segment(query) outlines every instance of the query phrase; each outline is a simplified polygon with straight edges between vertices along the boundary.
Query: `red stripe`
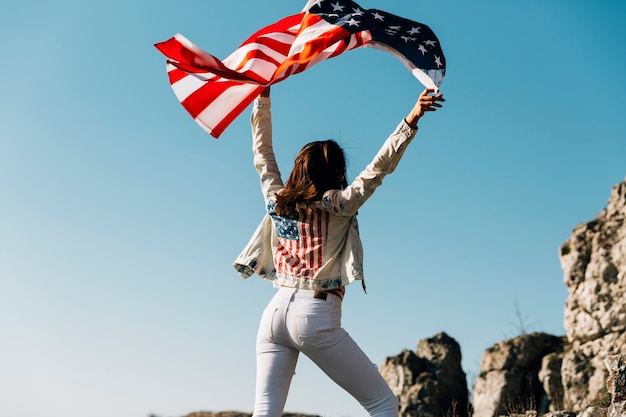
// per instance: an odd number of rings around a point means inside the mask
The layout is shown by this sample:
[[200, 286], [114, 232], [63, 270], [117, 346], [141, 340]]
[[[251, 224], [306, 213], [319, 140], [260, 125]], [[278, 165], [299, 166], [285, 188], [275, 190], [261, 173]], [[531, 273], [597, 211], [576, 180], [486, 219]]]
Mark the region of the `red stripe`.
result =
[[291, 45], [290, 43], [285, 43], [278, 39], [266, 37], [264, 38], [257, 39], [255, 43], [262, 45], [274, 50], [280, 54], [284, 57], [288, 55]]
[[299, 25], [302, 21], [306, 13], [303, 12], [298, 14], [286, 17], [275, 23], [259, 30], [252, 35], [246, 40], [240, 46], [246, 45], [250, 43], [255, 42], [258, 38], [268, 34], [279, 32], [282, 33], [287, 33], [291, 27]]
[[187, 76], [188, 76], [188, 73], [177, 68], [175, 68], [169, 71], [168, 70], [168, 74], [170, 85], [171, 85], [183, 79]]
[[301, 262], [301, 258], [299, 256], [300, 246], [300, 242], [296, 240], [289, 241], [289, 246], [291, 250], [290, 254], [289, 271], [291, 276], [297, 276], [301, 270], [307, 266]]
[[[254, 49], [247, 52], [246, 54], [239, 63], [235, 69], [235, 71], [239, 71], [246, 66], [247, 62], [251, 59], [260, 59], [270, 63], [276, 67], [281, 63], [276, 60], [261, 50], [259, 49]], [[266, 83], [259, 76], [260, 84]], [[244, 73], [245, 74], [249, 72], [247, 69]]]
[[293, 242], [291, 241], [286, 241], [286, 252], [284, 257], [283, 255], [283, 267], [284, 271], [288, 274], [290, 274], [293, 269], [293, 263], [292, 265], [293, 259], [292, 253], [293, 251]]
[[306, 264], [302, 262], [300, 257], [298, 256], [301, 247], [300, 245], [300, 241], [296, 240], [294, 241], [290, 241], [292, 250], [292, 262], [290, 263], [291, 271], [291, 275], [297, 276], [301, 270], [306, 267]]
[[276, 256], [274, 257], [277, 270], [282, 273], [286, 273], [286, 259], [288, 258], [289, 254], [289, 253], [285, 247], [281, 244], [276, 253]]
[[[339, 55], [349, 48], [364, 43], [359, 34], [352, 38], [352, 42], [348, 44], [349, 32], [339, 27], [330, 26], [328, 31], [320, 35], [316, 30], [307, 30], [310, 26], [323, 22], [323, 18], [311, 13], [303, 12], [285, 18], [256, 32], [241, 44], [240, 48], [247, 48], [244, 56], [240, 57], [235, 53], [232, 60], [223, 62], [187, 41], [180, 35], [155, 45], [177, 69], [168, 72], [170, 84], [175, 84], [191, 74], [200, 73], [215, 76], [180, 101], [194, 119], [217, 138], [234, 119], [238, 117], [260, 92], [264, 85], [273, 84], [283, 80], [289, 76], [303, 71], [320, 60]], [[215, 122], [216, 116], [208, 117], [206, 121], [199, 117], [202, 113], [210, 115], [211, 105], [230, 88], [241, 84], [243, 82], [260, 84], [248, 94], [245, 88], [228, 95], [229, 100], [219, 100], [220, 114], [227, 114], [219, 122]], [[285, 35], [293, 36], [298, 44], [305, 44], [301, 52], [290, 57], [286, 56], [289, 52], [292, 44], [279, 39]], [[265, 61], [261, 71], [253, 67], [242, 72], [251, 59]], [[301, 247], [300, 251], [312, 251], [310, 238], [318, 234], [309, 229], [307, 239], [302, 240], [309, 246]], [[285, 58], [274, 57], [259, 48], [268, 48]], [[267, 74], [273, 67], [277, 67], [273, 74]]]
[[231, 81], [219, 82], [205, 83], [186, 98], [181, 103], [185, 109], [189, 112], [194, 119], [212, 103], [217, 98], [225, 91], [233, 85], [239, 84], [239, 82]]
[[212, 130], [211, 135], [217, 139], [223, 132], [245, 109], [248, 105], [254, 101], [257, 96], [261, 93], [264, 88], [263, 86], [259, 86], [258, 88], [254, 90], [247, 96], [241, 99], [231, 110], [226, 117], [221, 120]]
[[169, 58], [169, 62], [186, 71], [191, 73], [212, 72], [212, 70], [227, 70], [220, 60], [196, 47], [189, 47], [180, 42], [175, 36], [167, 41], [154, 45]]
[[[155, 46], [170, 58], [168, 62], [180, 69], [188, 73], [210, 73], [218, 75], [231, 80], [251, 81], [257, 83], [264, 84], [266, 81], [253, 72], [238, 72], [238, 70], [244, 66], [248, 59], [255, 57], [267, 57], [267, 61], [274, 62], [274, 65], [278, 65], [275, 60], [257, 49], [249, 51], [237, 68], [233, 69], [226, 66], [219, 60], [213, 56], [205, 52], [200, 53], [187, 47], [181, 43], [175, 38], [171, 39]], [[278, 44], [274, 41], [273, 44]]]
[[[316, 38], [306, 41], [305, 46], [301, 52], [287, 58], [276, 70], [275, 74], [279, 75], [289, 70], [293, 66], [297, 64], [304, 64], [308, 63], [329, 47], [335, 44], [339, 40], [349, 35], [349, 33], [344, 29], [337, 27]], [[302, 72], [306, 67], [305, 67], [296, 72]]]
[[166, 56], [171, 59], [176, 61], [180, 61], [183, 57], [182, 50], [186, 49], [174, 36], [166, 41], [153, 45], [161, 52]]
[[[170, 61], [171, 64], [184, 71], [192, 74], [197, 73], [203, 74], [205, 73], [209, 73], [217, 75], [229, 80], [257, 83], [265, 84], [265, 80], [261, 78], [254, 72], [238, 72], [225, 66], [223, 64], [211, 66], [206, 65], [200, 66], [194, 63], [176, 62]], [[237, 69], [241, 68], [241, 64]]]

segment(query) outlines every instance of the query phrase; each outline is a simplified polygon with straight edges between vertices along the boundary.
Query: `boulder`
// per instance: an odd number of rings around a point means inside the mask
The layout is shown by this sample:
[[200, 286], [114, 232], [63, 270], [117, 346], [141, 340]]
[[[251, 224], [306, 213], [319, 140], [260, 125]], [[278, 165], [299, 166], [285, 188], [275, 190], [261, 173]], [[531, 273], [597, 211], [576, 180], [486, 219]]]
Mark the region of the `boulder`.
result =
[[[532, 410], [544, 413], [549, 410], [549, 401], [544, 385], [539, 378], [540, 370], [544, 370], [544, 378], [549, 374], [547, 361], [555, 360], [553, 354], [560, 354], [564, 347], [564, 338], [538, 332], [499, 342], [485, 352], [481, 362], [481, 371], [474, 384], [473, 393], [473, 403], [474, 417], [494, 417], [504, 414], [508, 415]], [[558, 380], [558, 376], [551, 374], [551, 378]]]
[[468, 393], [466, 377], [461, 367], [461, 352], [459, 344], [449, 336], [442, 332], [429, 339], [420, 340], [415, 352], [405, 349], [398, 355], [389, 357], [385, 360], [380, 369], [381, 373], [399, 399], [400, 403], [399, 417], [440, 417], [447, 416], [468, 417]]

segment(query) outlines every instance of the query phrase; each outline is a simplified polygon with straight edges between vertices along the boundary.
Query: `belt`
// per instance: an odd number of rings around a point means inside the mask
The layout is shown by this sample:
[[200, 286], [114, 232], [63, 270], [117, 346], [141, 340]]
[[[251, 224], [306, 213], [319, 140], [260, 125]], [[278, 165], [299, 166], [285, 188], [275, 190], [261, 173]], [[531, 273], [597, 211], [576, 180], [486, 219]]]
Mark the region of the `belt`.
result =
[[[283, 292], [286, 297], [291, 298], [295, 294], [300, 294], [304, 298], [311, 298], [323, 300], [328, 300], [328, 294], [333, 294], [343, 300], [344, 293], [342, 288], [336, 289], [332, 289], [325, 291], [303, 290], [299, 290], [295, 288], [289, 287], [280, 287], [278, 292]], [[294, 296], [299, 297], [299, 295]]]
[[315, 291], [313, 297], [313, 298], [317, 299], [326, 300], [328, 296], [328, 294], [333, 294], [341, 299], [342, 299], [342, 295], [340, 291], [336, 290], [331, 290], [327, 291]]
[[313, 298], [317, 299], [326, 300], [327, 298], [328, 293], [326, 292], [315, 291], [313, 297]]

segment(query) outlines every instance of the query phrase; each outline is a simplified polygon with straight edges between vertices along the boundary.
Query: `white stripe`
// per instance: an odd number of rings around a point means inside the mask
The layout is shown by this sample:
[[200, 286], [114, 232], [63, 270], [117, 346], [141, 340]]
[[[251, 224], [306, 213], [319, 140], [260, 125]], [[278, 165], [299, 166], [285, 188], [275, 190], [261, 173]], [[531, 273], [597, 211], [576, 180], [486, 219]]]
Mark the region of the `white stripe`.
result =
[[[239, 48], [226, 58], [222, 62], [230, 68], [236, 68], [249, 52], [255, 50], [260, 50], [278, 61], [284, 60], [284, 55], [281, 53], [266, 45], [254, 42], [243, 46]], [[288, 45], [296, 38], [290, 35], [287, 39], [280, 41]]]
[[192, 50], [197, 51], [199, 48], [183, 35], [181, 33], [177, 33], [174, 37], [176, 40], [188, 49]]
[[[241, 62], [241, 61], [249, 51], [258, 49], [262, 50], [269, 55], [271, 50], [279, 59], [284, 55], [267, 46], [257, 42], [251, 42], [240, 47], [223, 60], [224, 64], [230, 67], [236, 67], [236, 63]], [[295, 38], [295, 35], [291, 35], [283, 33], [274, 33], [270, 34], [264, 35], [258, 39], [267, 38], [277, 41], [286, 45], [291, 45]], [[235, 65], [230, 65], [232, 63]]]
[[321, 36], [325, 33], [334, 29], [337, 27], [323, 20], [321, 20], [315, 24], [306, 28], [305, 30], [298, 34], [291, 47], [289, 52], [289, 56], [295, 55], [301, 52], [309, 41], [313, 39], [316, 39]]
[[180, 102], [182, 102], [199, 88], [205, 84], [206, 82], [192, 75], [188, 75], [183, 78], [172, 84], [172, 88], [176, 96]]
[[237, 70], [238, 73], [243, 73], [249, 70], [252, 70], [263, 78], [268, 80], [273, 74], [277, 68], [275, 64], [262, 58], [252, 58], [246, 62], [244, 66]]
[[299, 263], [299, 257], [297, 256], [293, 256], [295, 251], [297, 255], [297, 252], [294, 247], [297, 247], [299, 242], [293, 240], [289, 240], [289, 245], [290, 253], [292, 256], [289, 263], [290, 273], [294, 274], [293, 273], [296, 269], [296, 267]]
[[[291, 74], [302, 72], [316, 64], [327, 59], [332, 56], [341, 44], [341, 42], [339, 41], [322, 52], [318, 54], [313, 58], [306, 62], [299, 64], [292, 65], [293, 69], [292, 68]], [[289, 68], [288, 68], [278, 74], [272, 79], [274, 80], [281, 79]]]
[[414, 67], [411, 71], [414, 76], [427, 88], [433, 88], [437, 93], [438, 88], [435, 82], [437, 82], [437, 79], [441, 80], [443, 76], [440, 76], [442, 71], [433, 70], [429, 70], [427, 75], [424, 71]]
[[300, 24], [298, 24], [287, 30], [287, 32], [274, 32], [265, 34], [259, 37], [259, 39], [268, 38], [279, 42], [285, 44], [291, 44], [295, 38], [299, 29]]
[[258, 87], [256, 84], [242, 84], [238, 85], [234, 85], [226, 90], [196, 117], [196, 121], [200, 122], [201, 121], [208, 126], [215, 127], [227, 116], [228, 116], [235, 106], [239, 104], [242, 98], [251, 93], [254, 89]]
[[307, 64], [307, 68], [312, 66], [322, 61], [327, 59], [335, 53], [339, 48], [342, 44], [342, 43], [343, 42], [339, 41], [327, 48], [322, 52], [318, 54], [312, 59], [308, 62], [305, 64]]

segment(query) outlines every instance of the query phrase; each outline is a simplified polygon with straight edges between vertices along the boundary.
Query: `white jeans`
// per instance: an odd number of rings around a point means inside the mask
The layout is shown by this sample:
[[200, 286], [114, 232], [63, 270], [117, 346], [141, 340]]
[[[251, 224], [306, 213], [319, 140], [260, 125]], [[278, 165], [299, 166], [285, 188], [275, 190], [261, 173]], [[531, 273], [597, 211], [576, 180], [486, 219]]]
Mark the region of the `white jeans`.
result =
[[[258, 331], [256, 344], [257, 368], [255, 405], [253, 417], [278, 417], [282, 415], [292, 377], [294, 373], [299, 353], [301, 351], [323, 370], [330, 378], [354, 397], [367, 411], [371, 416], [382, 417], [398, 417], [398, 400], [378, 371], [376, 367], [341, 326], [341, 298], [328, 293], [326, 301], [313, 298], [313, 291], [283, 287], [279, 289], [264, 311]], [[325, 396], [322, 391], [314, 394], [323, 402]]]

